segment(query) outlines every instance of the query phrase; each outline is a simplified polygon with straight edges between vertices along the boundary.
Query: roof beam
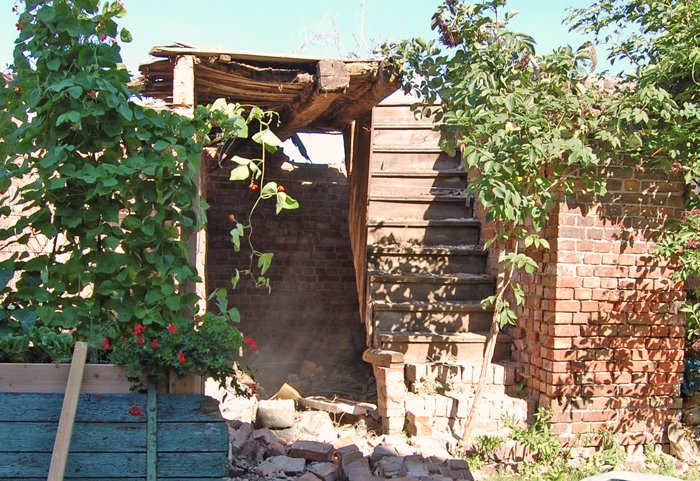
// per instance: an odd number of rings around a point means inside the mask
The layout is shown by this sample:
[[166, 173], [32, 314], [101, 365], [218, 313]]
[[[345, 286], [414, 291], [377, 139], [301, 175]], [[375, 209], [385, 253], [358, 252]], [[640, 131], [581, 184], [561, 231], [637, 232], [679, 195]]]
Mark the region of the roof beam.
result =
[[288, 138], [299, 130], [313, 123], [317, 119], [327, 112], [329, 107], [344, 94], [350, 85], [350, 76], [346, 64], [341, 60], [322, 60], [317, 63], [316, 74], [316, 88], [304, 101], [291, 105], [277, 134], [283, 139]]

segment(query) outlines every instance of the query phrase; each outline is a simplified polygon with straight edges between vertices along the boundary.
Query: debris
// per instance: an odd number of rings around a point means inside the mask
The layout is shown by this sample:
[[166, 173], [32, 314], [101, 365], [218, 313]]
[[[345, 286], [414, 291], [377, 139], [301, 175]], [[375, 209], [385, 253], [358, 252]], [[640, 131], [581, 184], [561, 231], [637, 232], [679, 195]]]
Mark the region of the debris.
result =
[[276, 400], [296, 400], [302, 397], [300, 393], [296, 389], [290, 385], [285, 382], [280, 388], [277, 393], [276, 393], [269, 399]]
[[334, 448], [331, 444], [315, 441], [302, 440], [294, 442], [289, 449], [289, 455], [296, 458], [302, 458], [309, 461], [328, 461], [332, 460], [334, 452]]
[[670, 452], [683, 462], [689, 464], [696, 464], [700, 459], [700, 450], [690, 431], [684, 427], [680, 422], [671, 422], [668, 426], [668, 436], [670, 444]]
[[313, 463], [308, 466], [308, 471], [312, 473], [318, 477], [322, 481], [337, 481], [340, 477], [340, 471], [339, 467], [335, 464], [330, 462], [319, 462], [317, 463]]
[[289, 428], [294, 425], [295, 417], [295, 408], [294, 401], [289, 399], [281, 399], [277, 400], [263, 400], [259, 401], [258, 406], [257, 420], [256, 424], [261, 427], [274, 428]]
[[601, 474], [585, 478], [580, 481], [682, 481], [677, 478], [668, 476], [622, 471], [613, 471]]
[[315, 440], [323, 442], [335, 442], [338, 438], [338, 434], [335, 426], [328, 413], [321, 411], [305, 411], [299, 413], [297, 420], [298, 438]]
[[371, 403], [354, 401], [341, 398], [331, 399], [321, 396], [309, 396], [311, 397], [300, 398], [298, 403], [308, 408], [324, 411], [335, 414], [348, 414], [356, 416], [363, 416], [371, 413], [377, 409], [377, 406]]

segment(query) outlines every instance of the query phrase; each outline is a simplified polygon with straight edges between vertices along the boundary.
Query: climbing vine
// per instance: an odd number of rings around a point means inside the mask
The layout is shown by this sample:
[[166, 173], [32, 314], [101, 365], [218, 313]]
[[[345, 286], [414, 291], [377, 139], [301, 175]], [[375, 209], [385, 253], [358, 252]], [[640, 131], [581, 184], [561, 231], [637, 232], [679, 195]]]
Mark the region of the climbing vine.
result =
[[[219, 309], [198, 313], [199, 296], [182, 288], [200, 281], [182, 234], [204, 228], [206, 204], [194, 202], [199, 194], [191, 173], [197, 171], [204, 146], [246, 137], [261, 145], [262, 159], [251, 159], [246, 175], [232, 175], [232, 180], [248, 179], [264, 185], [257, 199], [277, 198], [278, 210], [297, 208], [296, 201], [264, 179], [264, 152], [274, 151], [281, 142], [270, 130], [277, 122], [277, 114], [220, 100], [208, 107], [196, 107], [193, 118], [143, 107], [136, 92], [127, 86], [130, 78], [121, 61], [119, 42], [131, 41], [131, 34], [116, 23], [126, 12], [122, 1], [76, 0], [26, 0], [18, 21], [11, 80], [3, 81], [0, 91], [0, 213], [6, 222], [0, 230], [3, 251], [16, 247], [17, 252], [0, 264], [0, 361], [66, 361], [75, 340], [88, 340], [96, 354], [129, 366], [134, 376], [162, 377], [170, 368], [183, 375], [191, 372], [223, 381], [234, 373], [233, 362], [246, 342], [232, 323], [238, 322], [238, 310], [228, 305], [224, 288], [213, 292], [210, 299]], [[250, 272], [260, 284], [270, 285], [265, 277], [272, 255], [253, 250]], [[237, 223], [232, 236], [236, 248], [253, 225]], [[32, 245], [41, 239], [47, 248], [32, 252]]]
[[[508, 29], [509, 22], [518, 12], [505, 10], [506, 0], [490, 0], [471, 4], [458, 0], [446, 0], [433, 16], [432, 25], [439, 38], [431, 41], [415, 39], [384, 46], [382, 50], [392, 58], [403, 75], [405, 90], [420, 97], [415, 113], [433, 118], [442, 134], [441, 146], [448, 154], [460, 154], [470, 175], [467, 190], [484, 207], [486, 218], [495, 228], [495, 236], [486, 243], [500, 252], [500, 273], [496, 293], [484, 301], [485, 307], [492, 306], [495, 312], [485, 360], [490, 362], [498, 328], [516, 322], [515, 306], [524, 304], [525, 296], [518, 273], [535, 273], [539, 267], [533, 252], [550, 248], [543, 234], [553, 208], [568, 194], [594, 199], [606, 192], [602, 170], [614, 159], [633, 165], [684, 171], [688, 184], [694, 184], [698, 171], [698, 97], [696, 68], [700, 55], [698, 48], [698, 2], [599, 1], [589, 8], [572, 12], [572, 26], [594, 35], [594, 39], [577, 50], [565, 45], [548, 54], [536, 53], [534, 38]], [[594, 77], [597, 54], [596, 42], [616, 40], [610, 58], [631, 60], [637, 72], [607, 88]], [[466, 445], [485, 380], [485, 363], [462, 441]], [[636, 23], [643, 35], [629, 35], [628, 22]], [[670, 234], [667, 241], [678, 246], [678, 242]]]

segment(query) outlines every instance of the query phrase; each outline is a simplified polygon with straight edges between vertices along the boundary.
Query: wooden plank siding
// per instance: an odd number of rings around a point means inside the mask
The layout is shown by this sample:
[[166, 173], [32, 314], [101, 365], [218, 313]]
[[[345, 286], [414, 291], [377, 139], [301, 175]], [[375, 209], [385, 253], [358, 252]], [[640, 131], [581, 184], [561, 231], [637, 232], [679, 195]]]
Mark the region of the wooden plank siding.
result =
[[[80, 396], [73, 437], [65, 475], [66, 481], [90, 480], [146, 479], [147, 439], [147, 394], [129, 394], [84, 394]], [[204, 395], [158, 395], [157, 411], [158, 423], [156, 465], [159, 479], [195, 481], [225, 477], [227, 471], [228, 433], [225, 422], [220, 418], [216, 401]], [[0, 393], [0, 459], [0, 479], [33, 481], [46, 478], [62, 402], [62, 394]], [[132, 416], [130, 411], [137, 406], [144, 416]]]

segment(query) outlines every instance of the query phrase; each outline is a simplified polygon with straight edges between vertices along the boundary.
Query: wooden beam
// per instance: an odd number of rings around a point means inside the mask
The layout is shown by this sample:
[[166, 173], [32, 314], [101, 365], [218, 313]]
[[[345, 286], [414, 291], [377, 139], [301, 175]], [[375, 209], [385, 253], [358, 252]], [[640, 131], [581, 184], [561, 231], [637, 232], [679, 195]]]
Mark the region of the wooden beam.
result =
[[75, 345], [67, 384], [57, 430], [47, 481], [63, 481], [77, 409], [81, 385], [82, 383], [88, 346], [85, 342], [78, 341]]
[[336, 100], [342, 96], [342, 92], [321, 93], [318, 89], [309, 96], [303, 104], [292, 105], [289, 109], [289, 113], [283, 118], [280, 130], [276, 134], [283, 140], [288, 138], [299, 130], [311, 124], [318, 118], [327, 112], [328, 109]]
[[344, 105], [342, 109], [338, 109], [337, 113], [333, 114], [326, 119], [326, 125], [340, 129], [369, 113], [376, 105], [400, 87], [400, 83], [398, 78], [388, 66], [380, 65], [373, 79], [369, 80], [369, 87], [365, 90], [354, 94], [354, 102], [350, 99], [345, 100]]
[[173, 104], [180, 107], [175, 111], [183, 115], [192, 116], [195, 104], [195, 88], [194, 65], [194, 57], [189, 55], [177, 57], [173, 70]]
[[323, 93], [338, 92], [346, 91], [350, 84], [350, 76], [346, 64], [340, 60], [323, 60], [317, 63], [317, 80], [318, 90]]
[[[326, 58], [320, 57], [307, 57], [283, 55], [274, 55], [254, 52], [232, 51], [217, 49], [202, 49], [186, 47], [168, 46], [157, 46], [152, 48], [149, 54], [155, 57], [175, 57], [183, 55], [190, 55], [198, 57], [218, 57], [222, 55], [228, 55], [234, 60], [238, 60], [268, 63], [297, 64], [314, 64]], [[343, 58], [338, 59], [346, 63], [360, 63], [371, 62], [376, 63], [380, 61], [375, 58]]]

